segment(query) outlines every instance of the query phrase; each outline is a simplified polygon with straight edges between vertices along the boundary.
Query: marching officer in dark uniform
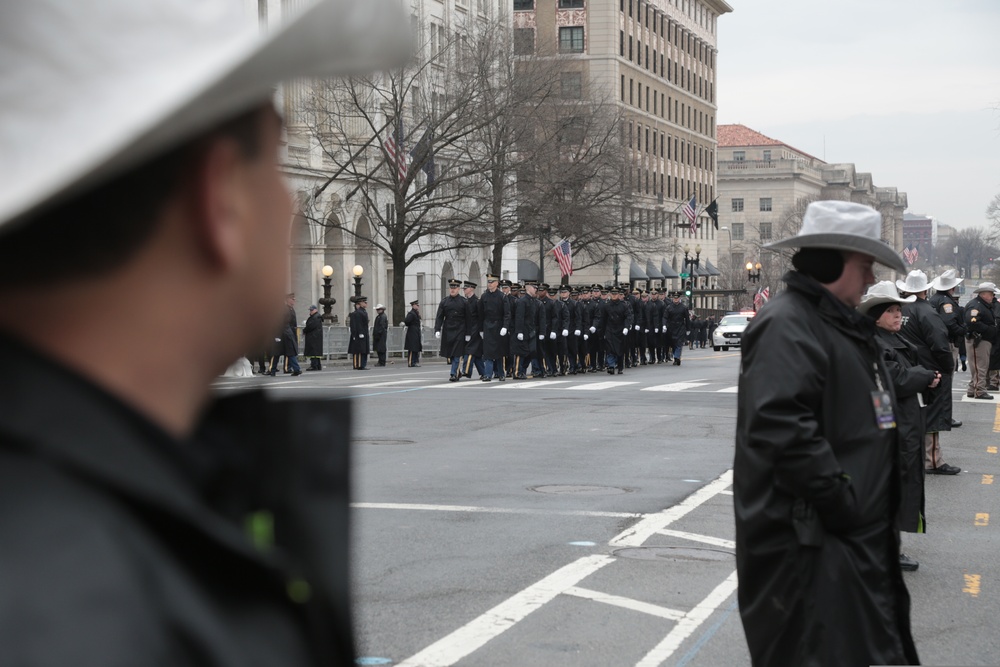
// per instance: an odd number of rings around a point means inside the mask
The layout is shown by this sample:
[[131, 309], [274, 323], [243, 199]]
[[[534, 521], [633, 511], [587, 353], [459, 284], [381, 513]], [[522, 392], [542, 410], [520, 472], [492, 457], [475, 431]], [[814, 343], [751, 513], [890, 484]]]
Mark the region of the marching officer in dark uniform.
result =
[[503, 374], [505, 378], [514, 374], [514, 359], [512, 351], [513, 325], [513, 320], [517, 301], [521, 287], [519, 283], [514, 283], [507, 279], [503, 279], [500, 284], [509, 308], [510, 314], [510, 323], [508, 327], [508, 335], [503, 338], [504, 359], [503, 360]]
[[482, 347], [483, 382], [489, 382], [494, 377], [501, 381], [505, 380], [504, 366], [505, 342], [508, 337], [510, 326], [510, 305], [508, 299], [498, 288], [499, 278], [493, 275], [487, 275], [487, 291], [478, 299], [477, 310], [477, 319]]
[[404, 345], [404, 349], [407, 353], [408, 367], [420, 367], [420, 355], [422, 351], [421, 324], [420, 308], [418, 299], [410, 302], [411, 310], [407, 314], [404, 320], [404, 325], [406, 329]]
[[538, 358], [541, 363], [541, 372], [535, 374], [539, 377], [552, 377], [556, 375], [556, 361], [557, 341], [561, 319], [558, 305], [549, 294], [550, 285], [542, 282], [539, 286], [539, 301], [543, 309], [545, 325], [539, 328], [539, 332], [544, 336], [539, 339], [540, 347]]
[[536, 291], [534, 281], [524, 280], [524, 293], [517, 299], [513, 319], [513, 331], [514, 335], [511, 341], [511, 350], [514, 356], [514, 364], [513, 371], [515, 379], [526, 379], [527, 367], [535, 354], [539, 304], [535, 297]]
[[385, 306], [382, 304], [377, 304], [376, 309], [377, 314], [373, 324], [372, 333], [372, 341], [373, 351], [377, 354], [378, 358], [377, 366], [382, 367], [386, 366], [387, 343], [388, 329], [388, 319], [385, 313]]
[[602, 311], [600, 323], [604, 332], [607, 370], [609, 374], [614, 374], [617, 367], [618, 374], [623, 374], [625, 357], [628, 351], [626, 347], [628, 333], [633, 327], [632, 306], [622, 299], [622, 292], [615, 286], [610, 292], [612, 298]]
[[451, 365], [449, 382], [458, 382], [461, 374], [460, 363], [464, 354], [466, 343], [471, 340], [471, 319], [466, 299], [459, 295], [459, 289], [462, 284], [460, 280], [452, 279], [448, 282], [449, 294], [439, 304], [435, 321], [435, 337], [441, 341], [440, 348], [440, 355], [449, 359]]
[[536, 285], [536, 328], [537, 338], [534, 357], [532, 361], [532, 378], [544, 378], [548, 374], [547, 361], [549, 350], [549, 336], [552, 323], [548, 310], [546, 298], [548, 285], [544, 283]]
[[588, 285], [579, 288], [578, 315], [578, 325], [580, 332], [578, 339], [578, 360], [577, 373], [584, 374], [588, 371], [590, 364], [590, 328], [592, 320], [591, 289]]
[[367, 297], [361, 296], [353, 299], [355, 305], [355, 309], [350, 318], [349, 324], [350, 330], [350, 339], [348, 349], [348, 353], [352, 355], [353, 365], [354, 370], [368, 370], [367, 365], [368, 356], [370, 351], [368, 334], [369, 324], [369, 318], [367, 312]]
[[668, 333], [668, 355], [673, 358], [673, 365], [681, 365], [681, 355], [687, 330], [690, 325], [690, 320], [688, 308], [682, 301], [680, 292], [675, 292], [671, 302], [665, 310], [663, 323]]
[[481, 325], [479, 321], [479, 310], [478, 306], [479, 298], [475, 293], [477, 283], [466, 280], [463, 284], [464, 296], [467, 302], [470, 321], [469, 326], [472, 338], [467, 341], [460, 372], [470, 379], [473, 365], [478, 372], [480, 379], [484, 378], [484, 370], [482, 360], [482, 348]]
[[656, 354], [655, 358], [657, 363], [665, 363], [667, 359], [667, 333], [664, 323], [664, 319], [667, 303], [666, 291], [662, 288], [657, 291], [652, 319], [655, 329], [655, 337]]
[[559, 290], [559, 297], [556, 303], [560, 309], [561, 325], [558, 329], [559, 335], [557, 339], [557, 360], [558, 372], [561, 377], [571, 373], [575, 375], [575, 333], [577, 329], [576, 314], [576, 303], [570, 300], [571, 288], [567, 285], [562, 285]]

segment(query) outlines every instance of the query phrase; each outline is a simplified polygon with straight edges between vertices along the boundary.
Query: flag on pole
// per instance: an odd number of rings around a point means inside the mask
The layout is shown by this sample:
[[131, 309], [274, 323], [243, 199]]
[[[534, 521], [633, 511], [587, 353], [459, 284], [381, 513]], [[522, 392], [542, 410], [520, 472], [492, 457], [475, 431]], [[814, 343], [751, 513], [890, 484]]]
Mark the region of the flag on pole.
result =
[[690, 223], [690, 230], [693, 235], [697, 230], [697, 209], [696, 196], [692, 196], [690, 200], [686, 202], [682, 210], [684, 214], [688, 219]]
[[764, 303], [768, 302], [769, 300], [769, 285], [768, 287], [764, 287], [762, 291], [761, 292], [761, 296]]
[[572, 275], [571, 243], [568, 240], [564, 239], [553, 248], [553, 252], [560, 268], [562, 276]]
[[715, 230], [719, 230], [719, 226], [718, 209], [717, 200], [718, 199], [714, 200], [706, 207], [705, 211], [710, 217], [713, 221]]
[[919, 257], [919, 253], [916, 245], [912, 244], [907, 244], [907, 245], [902, 252], [904, 259], [911, 265], [915, 263]]
[[401, 123], [395, 126], [394, 131], [383, 141], [383, 145], [389, 157], [389, 164], [395, 164], [400, 181], [405, 180], [407, 173], [407, 157], [403, 148], [402, 133], [402, 128]]
[[753, 298], [753, 302], [755, 310], [759, 309], [763, 304], [763, 298], [761, 288], [758, 289]]

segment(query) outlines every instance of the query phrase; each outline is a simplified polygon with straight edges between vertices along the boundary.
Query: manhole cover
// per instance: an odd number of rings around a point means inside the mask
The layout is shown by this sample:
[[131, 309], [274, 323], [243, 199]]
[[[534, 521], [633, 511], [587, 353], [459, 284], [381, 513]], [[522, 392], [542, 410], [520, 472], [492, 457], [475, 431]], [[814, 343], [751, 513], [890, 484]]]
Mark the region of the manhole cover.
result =
[[359, 445], [405, 445], [414, 444], [416, 441], [401, 439], [361, 439], [357, 440], [353, 440], [352, 443]]
[[555, 494], [580, 495], [612, 495], [629, 493], [634, 490], [630, 488], [609, 486], [591, 485], [543, 485], [539, 486], [529, 487], [530, 490], [542, 493]]
[[651, 546], [649, 547], [634, 547], [618, 549], [612, 552], [614, 556], [633, 559], [659, 561], [666, 560], [679, 561], [729, 561], [736, 555], [729, 551], [703, 548], [681, 547], [661, 547]]

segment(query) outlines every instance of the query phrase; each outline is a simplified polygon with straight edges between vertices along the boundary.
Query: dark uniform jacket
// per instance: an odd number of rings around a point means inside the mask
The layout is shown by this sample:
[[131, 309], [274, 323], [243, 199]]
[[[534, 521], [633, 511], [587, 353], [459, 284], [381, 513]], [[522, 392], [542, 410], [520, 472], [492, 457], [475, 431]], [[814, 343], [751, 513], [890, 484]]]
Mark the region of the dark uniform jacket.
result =
[[206, 413], [196, 434], [183, 442], [173, 438], [124, 403], [83, 378], [10, 340], [0, 347], [5, 380], [0, 389], [0, 543], [0, 572], [0, 638], [4, 664], [33, 666], [194, 665], [210, 667], [350, 665], [354, 663], [349, 615], [347, 474], [350, 431], [350, 404], [340, 400], [278, 401], [256, 391], [219, 399]]
[[938, 292], [928, 300], [944, 323], [948, 332], [949, 342], [957, 347], [965, 335], [964, 310], [955, 297], [945, 292]]
[[387, 314], [383, 312], [375, 317], [372, 332], [372, 343], [374, 352], [386, 352], [387, 348], [388, 322]]
[[366, 308], [356, 307], [350, 318], [350, 337], [348, 349], [348, 354], [367, 354], [370, 352], [369, 339], [369, 317]]
[[537, 329], [537, 311], [540, 305], [536, 298], [524, 294], [517, 299], [514, 307], [512, 337], [510, 344], [512, 354], [520, 356], [531, 356], [535, 349]]
[[419, 314], [416, 310], [411, 309], [404, 319], [404, 324], [406, 328], [404, 347], [404, 351], [418, 352], [422, 351], [421, 330], [421, 318]]
[[435, 332], [441, 332], [440, 356], [448, 358], [464, 356], [465, 351], [465, 337], [472, 334], [471, 325], [474, 319], [470, 316], [468, 302], [464, 297], [447, 295], [439, 304], [435, 321]]
[[690, 322], [688, 307], [682, 302], [671, 302], [667, 306], [664, 312], [664, 325], [670, 338], [669, 344], [673, 346], [681, 345], [684, 342]]
[[896, 419], [902, 457], [902, 498], [899, 523], [901, 529], [910, 532], [926, 532], [926, 516], [924, 512], [924, 501], [925, 433], [923, 409], [920, 404], [919, 396], [934, 379], [934, 372], [918, 365], [916, 348], [899, 335], [876, 327], [876, 339], [882, 352], [884, 361], [892, 380], [897, 400], [896, 407]]
[[622, 331], [633, 328], [633, 311], [631, 305], [624, 300], [616, 301], [611, 300], [601, 312], [601, 328], [604, 332], [604, 339], [606, 352], [621, 357], [626, 349], [626, 338], [627, 334]]
[[919, 362], [923, 367], [941, 372], [942, 380], [935, 389], [927, 389], [924, 393], [924, 398], [927, 409], [925, 426], [928, 432], [950, 431], [952, 420], [952, 378], [954, 367], [954, 360], [949, 347], [948, 332], [944, 323], [927, 300], [918, 298], [915, 302], [902, 304], [903, 324], [899, 334], [916, 347]]
[[891, 395], [892, 387], [874, 339], [874, 323], [841, 303], [813, 279], [793, 271], [783, 277], [789, 287], [762, 308], [744, 331], [738, 398], [736, 452], [733, 470], [739, 605], [753, 665], [775, 667], [919, 664], [909, 622], [909, 598], [899, 566], [898, 510], [900, 477], [897, 429], [878, 429], [871, 391], [876, 391], [875, 368], [879, 369], [880, 382]]
[[304, 329], [304, 354], [308, 357], [318, 357], [323, 355], [323, 325], [322, 316], [317, 312], [310, 315], [307, 320]]
[[295, 311], [291, 306], [286, 306], [287, 310], [285, 322], [280, 336], [276, 337], [275, 344], [272, 350], [272, 355], [276, 357], [282, 356], [289, 357], [297, 356], [298, 352], [297, 331], [297, 319]]
[[480, 334], [482, 328], [480, 320], [479, 305], [479, 297], [473, 293], [473, 296], [467, 299], [467, 303], [469, 322], [470, 339], [466, 344], [464, 354], [476, 358], [482, 357], [483, 344], [483, 340]]
[[[499, 289], [493, 292], [486, 290], [478, 300], [478, 313], [477, 317], [482, 335], [482, 357], [489, 360], [497, 360], [506, 355], [505, 339], [510, 336], [511, 319], [509, 300]], [[506, 335], [502, 337], [500, 333], [501, 329], [507, 329]]]
[[978, 337], [990, 343], [994, 343], [998, 335], [997, 321], [991, 304], [987, 304], [978, 295], [966, 303], [965, 310], [965, 321], [967, 331], [970, 337]]

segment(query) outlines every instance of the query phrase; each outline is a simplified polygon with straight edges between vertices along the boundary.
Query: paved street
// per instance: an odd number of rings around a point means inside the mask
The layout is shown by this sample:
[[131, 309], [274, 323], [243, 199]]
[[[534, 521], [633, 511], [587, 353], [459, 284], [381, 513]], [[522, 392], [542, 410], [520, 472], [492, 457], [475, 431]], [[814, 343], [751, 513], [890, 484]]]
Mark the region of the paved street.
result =
[[[219, 379], [221, 392], [262, 385], [288, 396], [354, 395], [355, 586], [358, 645], [365, 664], [510, 666], [515, 665], [750, 665], [735, 602], [731, 476], [739, 352], [686, 351], [682, 367], [658, 365], [628, 370], [623, 376], [601, 374], [520, 382], [448, 382], [446, 366], [431, 359], [415, 370], [400, 363], [362, 373], [339, 367], [298, 377]], [[959, 477], [928, 477], [929, 534], [904, 536], [904, 550], [922, 563], [919, 572], [905, 575], [914, 601], [914, 631], [924, 664], [996, 665], [1000, 642], [993, 629], [1000, 602], [994, 521], [1000, 521], [997, 485], [1000, 408], [992, 403], [960, 400], [967, 374], [958, 374], [955, 413], [966, 425], [942, 438], [946, 459], [965, 470]]]

